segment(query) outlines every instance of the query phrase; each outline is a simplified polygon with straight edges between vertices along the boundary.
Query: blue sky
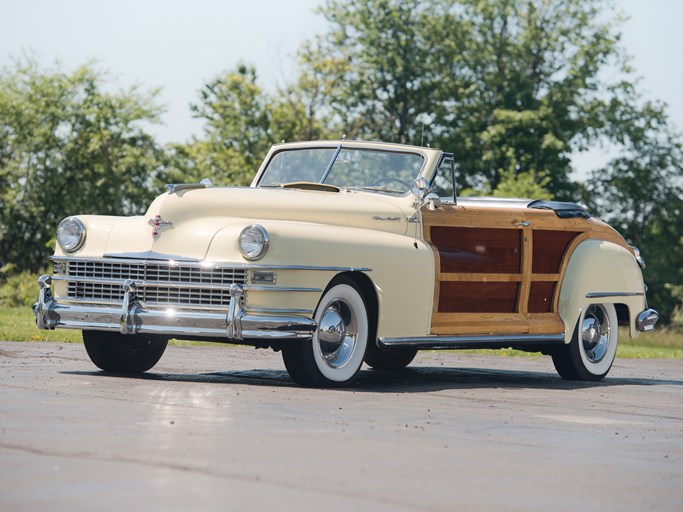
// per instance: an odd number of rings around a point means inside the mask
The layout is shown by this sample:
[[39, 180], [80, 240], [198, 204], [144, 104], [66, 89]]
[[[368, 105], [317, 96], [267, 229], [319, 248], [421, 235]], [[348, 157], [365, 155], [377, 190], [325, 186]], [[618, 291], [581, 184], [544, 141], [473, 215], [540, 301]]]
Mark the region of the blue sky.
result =
[[[201, 132], [201, 122], [190, 118], [189, 103], [196, 100], [201, 86], [220, 71], [234, 67], [240, 60], [254, 64], [265, 86], [273, 87], [293, 76], [295, 53], [302, 42], [325, 30], [325, 21], [311, 11], [323, 0], [222, 0], [128, 0], [106, 1], [80, 0], [0, 0], [0, 67], [5, 65], [28, 49], [35, 51], [43, 63], [50, 64], [59, 58], [68, 69], [95, 58], [101, 68], [111, 71], [120, 87], [137, 82], [147, 88], [162, 87], [160, 99], [167, 107], [163, 125], [152, 128], [161, 142], [182, 142]], [[679, 26], [683, 18], [683, 0], [617, 0], [615, 5], [631, 18], [623, 26], [623, 44], [634, 59], [634, 65], [642, 80], [641, 87], [649, 98], [663, 100], [669, 104], [669, 114], [678, 128], [683, 130], [683, 29]], [[575, 164], [582, 169], [599, 165], [600, 154], [578, 157]]]

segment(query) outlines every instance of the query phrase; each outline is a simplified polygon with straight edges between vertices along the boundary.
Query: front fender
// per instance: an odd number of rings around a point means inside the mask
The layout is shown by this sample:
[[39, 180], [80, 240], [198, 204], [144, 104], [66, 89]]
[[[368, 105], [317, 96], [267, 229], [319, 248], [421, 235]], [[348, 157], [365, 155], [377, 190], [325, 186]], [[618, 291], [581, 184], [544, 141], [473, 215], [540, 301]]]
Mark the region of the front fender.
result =
[[[632, 338], [638, 337], [639, 332], [636, 327], [636, 316], [647, 307], [642, 273], [633, 254], [628, 249], [612, 242], [591, 239], [580, 243], [571, 255], [563, 276], [559, 300], [559, 313], [565, 325], [565, 342], [569, 344], [581, 313], [587, 306], [593, 303], [625, 304], [629, 311], [629, 333]], [[598, 297], [590, 297], [597, 293]]]
[[[259, 265], [329, 267], [370, 269], [365, 272], [374, 285], [379, 305], [378, 337], [402, 337], [423, 335], [429, 331], [434, 285], [434, 259], [431, 249], [421, 241], [409, 236], [369, 229], [303, 222], [261, 220], [260, 223], [270, 234], [270, 246], [267, 256], [255, 263]], [[278, 270], [277, 284], [283, 286], [295, 286], [317, 288], [323, 291], [336, 272], [301, 270]], [[218, 233], [212, 242], [207, 259], [219, 261], [225, 259], [226, 254], [235, 255], [237, 227], [225, 229]], [[275, 307], [274, 300], [280, 308], [294, 297], [286, 293], [257, 295], [252, 292], [249, 302], [264, 307]], [[315, 310], [322, 292], [306, 294], [305, 303], [297, 302], [297, 306]]]

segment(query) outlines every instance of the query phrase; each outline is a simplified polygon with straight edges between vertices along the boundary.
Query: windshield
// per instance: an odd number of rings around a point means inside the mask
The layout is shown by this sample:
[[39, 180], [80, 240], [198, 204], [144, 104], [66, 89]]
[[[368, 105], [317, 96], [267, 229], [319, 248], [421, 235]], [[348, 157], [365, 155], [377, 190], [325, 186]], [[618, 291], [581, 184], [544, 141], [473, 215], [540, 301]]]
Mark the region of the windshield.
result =
[[341, 188], [359, 189], [401, 194], [407, 193], [414, 179], [418, 176], [423, 164], [423, 157], [417, 154], [374, 150], [336, 147], [338, 148], [314, 148], [283, 150], [273, 156], [266, 167], [258, 186], [262, 187], [281, 186], [286, 184], [302, 182], [327, 184]]

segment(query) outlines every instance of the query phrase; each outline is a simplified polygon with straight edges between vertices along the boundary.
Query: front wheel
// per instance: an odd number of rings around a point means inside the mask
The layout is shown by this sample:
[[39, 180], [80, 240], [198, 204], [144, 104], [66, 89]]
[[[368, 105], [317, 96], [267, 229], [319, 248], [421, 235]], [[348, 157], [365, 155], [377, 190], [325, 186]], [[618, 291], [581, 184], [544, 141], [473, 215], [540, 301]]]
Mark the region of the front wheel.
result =
[[399, 370], [408, 366], [413, 360], [417, 354], [417, 350], [412, 349], [404, 350], [369, 348], [365, 356], [365, 363], [369, 366], [377, 370]]
[[95, 331], [82, 331], [83, 339], [86, 350], [92, 362], [102, 370], [110, 372], [133, 373], [142, 373], [152, 368], [161, 358], [167, 346], [168, 338], [152, 335], [124, 335], [119, 333]]
[[350, 382], [360, 370], [367, 347], [370, 329], [367, 309], [362, 294], [356, 284], [350, 279], [342, 277], [335, 280], [324, 294], [316, 310], [314, 318], [319, 326], [311, 340], [306, 341], [297, 346], [283, 348], [283, 360], [291, 379], [304, 386], [323, 387], [341, 386]]
[[571, 342], [555, 350], [552, 355], [554, 365], [561, 377], [570, 380], [577, 380], [598, 381], [603, 379], [609, 371], [615, 358], [618, 340], [618, 325], [616, 311], [613, 304], [591, 304], [583, 311], [578, 320]]

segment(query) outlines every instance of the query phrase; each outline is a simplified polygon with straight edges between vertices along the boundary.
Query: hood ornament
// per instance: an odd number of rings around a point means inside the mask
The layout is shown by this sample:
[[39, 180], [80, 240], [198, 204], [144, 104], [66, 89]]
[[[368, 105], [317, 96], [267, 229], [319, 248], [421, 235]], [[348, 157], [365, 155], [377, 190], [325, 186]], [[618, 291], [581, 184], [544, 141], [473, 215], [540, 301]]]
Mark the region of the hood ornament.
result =
[[156, 216], [148, 221], [148, 225], [153, 226], [152, 236], [155, 240], [159, 238], [160, 234], [160, 228], [163, 226], [171, 226], [174, 224], [169, 221], [163, 220], [160, 215], [156, 215]]

